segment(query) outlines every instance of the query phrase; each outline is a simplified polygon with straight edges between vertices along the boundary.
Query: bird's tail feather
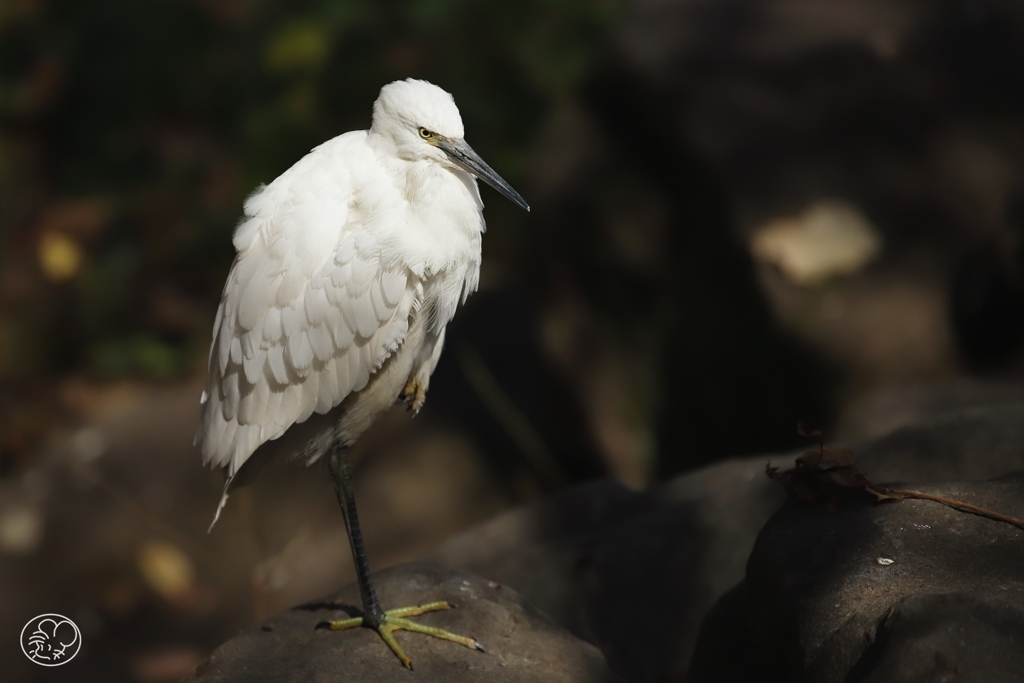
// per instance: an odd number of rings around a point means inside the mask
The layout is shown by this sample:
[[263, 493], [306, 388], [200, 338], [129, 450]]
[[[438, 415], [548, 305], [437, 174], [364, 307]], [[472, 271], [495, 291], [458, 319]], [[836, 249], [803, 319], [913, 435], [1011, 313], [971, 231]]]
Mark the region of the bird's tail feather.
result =
[[229, 489], [234, 479], [233, 476], [226, 479], [221, 497], [212, 521], [208, 529], [208, 533], [211, 533], [220, 516], [222, 511], [225, 507], [229, 496]]

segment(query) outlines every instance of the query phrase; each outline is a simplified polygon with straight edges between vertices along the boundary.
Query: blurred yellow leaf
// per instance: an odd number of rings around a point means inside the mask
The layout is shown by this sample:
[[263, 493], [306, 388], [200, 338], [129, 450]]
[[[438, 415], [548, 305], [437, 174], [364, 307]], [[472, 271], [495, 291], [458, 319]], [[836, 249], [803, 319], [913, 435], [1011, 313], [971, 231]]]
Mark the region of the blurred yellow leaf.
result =
[[48, 279], [58, 282], [66, 281], [74, 277], [80, 270], [84, 256], [82, 251], [77, 242], [68, 236], [58, 232], [45, 232], [40, 241], [38, 256], [41, 269]]
[[325, 62], [330, 48], [330, 36], [326, 27], [308, 22], [292, 23], [284, 28], [271, 39], [266, 58], [267, 67], [272, 71], [284, 71], [316, 68]]
[[25, 505], [14, 505], [0, 511], [0, 552], [18, 555], [28, 554], [35, 550], [42, 538], [43, 532], [43, 518], [41, 512], [33, 506]]
[[188, 555], [176, 545], [160, 540], [151, 540], [142, 545], [137, 554], [136, 561], [143, 578], [151, 588], [169, 601], [179, 601], [191, 593], [194, 581], [194, 567]]

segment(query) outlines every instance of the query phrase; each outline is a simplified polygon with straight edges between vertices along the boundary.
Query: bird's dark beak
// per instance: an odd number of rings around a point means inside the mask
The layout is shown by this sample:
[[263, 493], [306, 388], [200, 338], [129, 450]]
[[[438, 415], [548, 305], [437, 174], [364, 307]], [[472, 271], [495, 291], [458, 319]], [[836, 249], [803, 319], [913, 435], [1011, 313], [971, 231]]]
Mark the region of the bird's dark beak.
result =
[[455, 165], [485, 182], [515, 204], [529, 212], [530, 210], [528, 203], [503, 179], [481, 159], [479, 155], [462, 139], [454, 140], [447, 137], [436, 142], [436, 146], [443, 150]]

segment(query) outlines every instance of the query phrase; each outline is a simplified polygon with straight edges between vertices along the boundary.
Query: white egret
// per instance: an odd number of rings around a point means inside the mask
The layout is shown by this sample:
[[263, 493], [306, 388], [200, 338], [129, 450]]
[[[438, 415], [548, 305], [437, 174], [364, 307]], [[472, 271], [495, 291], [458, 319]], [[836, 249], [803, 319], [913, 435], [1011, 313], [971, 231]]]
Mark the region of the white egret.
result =
[[478, 641], [414, 623], [408, 617], [451, 607], [443, 602], [385, 612], [380, 607], [370, 575], [352, 492], [347, 450], [379, 415], [401, 399], [420, 409], [444, 342], [445, 329], [460, 303], [478, 287], [484, 221], [476, 177], [527, 211], [526, 202], [465, 143], [462, 119], [451, 95], [428, 82], [410, 79], [385, 85], [375, 102], [370, 130], [349, 132], [323, 143], [274, 180], [248, 198], [233, 240], [237, 252], [217, 314], [196, 439], [206, 464], [226, 469], [227, 480], [214, 523], [241, 473], [252, 473], [257, 459], [297, 453], [311, 462], [326, 454], [347, 529], [363, 605], [363, 616], [329, 624], [336, 631], [362, 625], [374, 628], [406, 667], [412, 666], [392, 635], [396, 629], [421, 632], [483, 650]]

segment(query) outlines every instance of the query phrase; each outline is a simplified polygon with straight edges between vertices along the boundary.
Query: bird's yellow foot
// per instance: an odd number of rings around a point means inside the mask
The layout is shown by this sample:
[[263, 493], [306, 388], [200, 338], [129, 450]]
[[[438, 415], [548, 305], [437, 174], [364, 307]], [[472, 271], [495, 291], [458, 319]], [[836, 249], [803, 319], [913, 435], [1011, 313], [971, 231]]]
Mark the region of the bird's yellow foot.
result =
[[408, 379], [404, 389], [400, 395], [400, 399], [408, 405], [408, 409], [418, 413], [425, 403], [426, 388], [417, 380], [415, 374], [411, 374]]
[[[430, 612], [452, 609], [452, 605], [447, 600], [417, 606], [401, 608], [386, 611], [383, 622], [376, 629], [386, 644], [406, 668], [412, 669], [411, 661], [405, 654], [395, 639], [393, 633], [400, 630], [420, 633], [447, 640], [484, 652], [484, 647], [473, 638], [460, 636], [438, 628], [426, 626], [407, 619]], [[362, 626], [364, 622], [363, 616], [347, 619], [327, 622], [327, 628], [333, 631], [340, 631]]]

